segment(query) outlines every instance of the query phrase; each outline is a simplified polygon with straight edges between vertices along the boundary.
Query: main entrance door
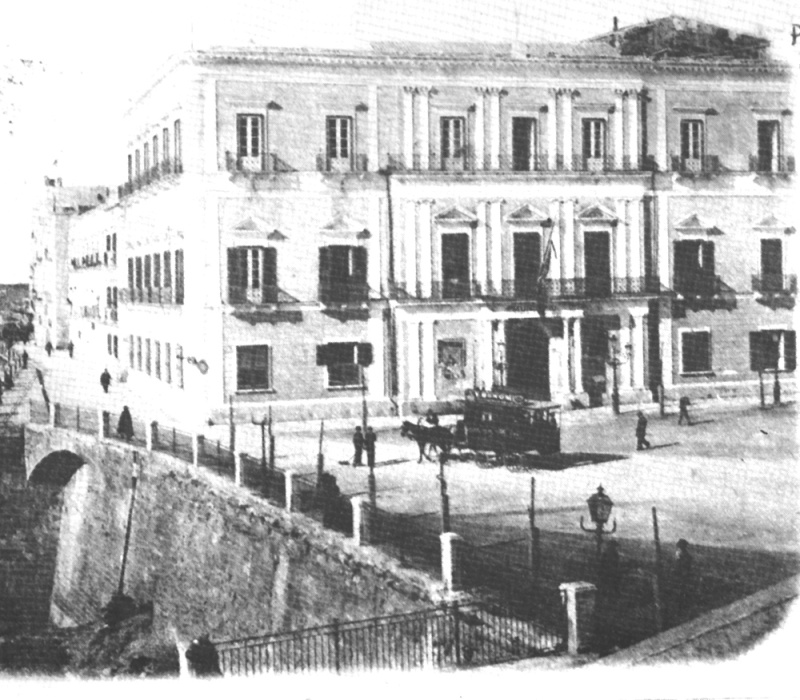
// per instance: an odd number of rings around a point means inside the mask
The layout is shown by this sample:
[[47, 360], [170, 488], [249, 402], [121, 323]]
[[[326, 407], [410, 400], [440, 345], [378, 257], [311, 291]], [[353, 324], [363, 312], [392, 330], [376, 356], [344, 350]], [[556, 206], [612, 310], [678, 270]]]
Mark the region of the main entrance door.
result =
[[584, 260], [586, 283], [586, 294], [591, 298], [606, 297], [611, 295], [610, 250], [610, 240], [609, 233], [604, 231], [586, 232], [584, 244]]
[[536, 319], [519, 319], [506, 321], [506, 385], [511, 390], [520, 392], [533, 399], [549, 401], [551, 397], [550, 392], [549, 365], [549, 337], [541, 322]]

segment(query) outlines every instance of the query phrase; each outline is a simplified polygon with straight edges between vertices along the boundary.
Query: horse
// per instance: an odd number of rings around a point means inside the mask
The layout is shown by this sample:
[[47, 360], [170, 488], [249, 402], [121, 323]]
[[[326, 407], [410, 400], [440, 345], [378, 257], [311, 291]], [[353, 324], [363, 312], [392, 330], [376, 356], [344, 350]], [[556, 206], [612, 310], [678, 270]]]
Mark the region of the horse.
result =
[[[434, 449], [448, 454], [453, 444], [453, 436], [450, 430], [446, 427], [436, 426], [429, 427], [413, 423], [409, 421], [403, 421], [401, 428], [401, 436], [416, 441], [419, 447], [420, 454], [418, 462], [421, 463], [424, 455], [430, 461], [434, 461], [430, 455], [430, 450]], [[430, 446], [427, 456], [425, 453], [425, 446]]]

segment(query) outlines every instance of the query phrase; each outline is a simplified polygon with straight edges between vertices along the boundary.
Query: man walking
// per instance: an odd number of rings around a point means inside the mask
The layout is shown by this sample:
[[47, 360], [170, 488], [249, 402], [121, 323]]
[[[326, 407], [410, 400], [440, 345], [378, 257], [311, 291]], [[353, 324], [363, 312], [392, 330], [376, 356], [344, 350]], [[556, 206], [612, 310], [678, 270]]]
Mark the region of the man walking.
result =
[[134, 434], [132, 419], [132, 417], [128, 406], [124, 406], [119, 418], [117, 429], [117, 433], [119, 437], [129, 442], [131, 441]]
[[352, 440], [354, 448], [354, 454], [353, 467], [362, 466], [362, 456], [364, 445], [364, 436], [360, 426], [356, 426]]
[[69, 353], [69, 357], [73, 359], [74, 347], [74, 343], [70, 340], [67, 347]]
[[107, 394], [111, 381], [111, 376], [106, 367], [100, 377], [101, 386], [102, 386], [105, 393]]
[[23, 351], [21, 358], [22, 358], [22, 365], [23, 369], [27, 369], [28, 367], [28, 363], [29, 357], [27, 352], [24, 348]]
[[639, 410], [636, 428], [637, 450], [641, 450], [650, 448], [650, 443], [646, 440], [647, 420], [643, 412]]
[[368, 466], [371, 468], [375, 468], [375, 446], [377, 438], [372, 426], [368, 426], [364, 437], [365, 449], [366, 449]]
[[690, 402], [689, 398], [686, 396], [681, 396], [679, 402], [679, 419], [678, 424], [682, 425], [685, 418], [687, 425], [691, 426], [692, 424], [689, 416], [688, 409]]
[[48, 340], [45, 345], [45, 350], [48, 356], [49, 357], [50, 357], [53, 350], [53, 346], [52, 343]]

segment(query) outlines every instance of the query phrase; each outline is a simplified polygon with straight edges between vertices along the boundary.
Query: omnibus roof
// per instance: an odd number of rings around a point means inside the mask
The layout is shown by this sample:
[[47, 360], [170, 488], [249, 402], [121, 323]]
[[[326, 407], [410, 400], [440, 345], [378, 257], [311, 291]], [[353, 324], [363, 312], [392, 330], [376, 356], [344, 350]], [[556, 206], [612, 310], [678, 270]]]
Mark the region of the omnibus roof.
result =
[[523, 408], [529, 410], [561, 410], [560, 404], [529, 399], [519, 394], [478, 389], [470, 389], [465, 392], [465, 401], [481, 404], [488, 406], [505, 407], [512, 407]]

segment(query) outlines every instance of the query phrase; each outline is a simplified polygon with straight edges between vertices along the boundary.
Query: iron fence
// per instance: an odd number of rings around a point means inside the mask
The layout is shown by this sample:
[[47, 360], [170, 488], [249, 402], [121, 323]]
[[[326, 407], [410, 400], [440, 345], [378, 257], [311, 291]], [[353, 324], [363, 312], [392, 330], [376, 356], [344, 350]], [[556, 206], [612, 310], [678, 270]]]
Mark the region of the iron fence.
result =
[[192, 435], [188, 433], [181, 431], [173, 427], [161, 426], [156, 422], [151, 423], [152, 439], [152, 449], [158, 451], [172, 455], [182, 460], [190, 462], [193, 461]]
[[483, 665], [556, 653], [564, 647], [562, 638], [543, 633], [536, 624], [512, 617], [499, 607], [485, 604], [456, 605], [356, 621], [341, 622], [292, 632], [216, 642], [223, 673], [228, 676], [327, 671], [343, 672], [456, 668]]
[[211, 468], [221, 475], [226, 476], [232, 479], [235, 477], [235, 459], [234, 454], [230, 449], [223, 447], [220, 440], [212, 441], [207, 440], [204, 436], [198, 436], [198, 463], [203, 466]]
[[413, 564], [416, 568], [424, 569], [438, 576], [441, 572], [441, 550], [440, 537], [441, 529], [436, 522], [438, 515], [429, 513], [411, 515], [395, 513], [372, 507], [370, 530], [371, 543], [385, 549], [404, 564]]

